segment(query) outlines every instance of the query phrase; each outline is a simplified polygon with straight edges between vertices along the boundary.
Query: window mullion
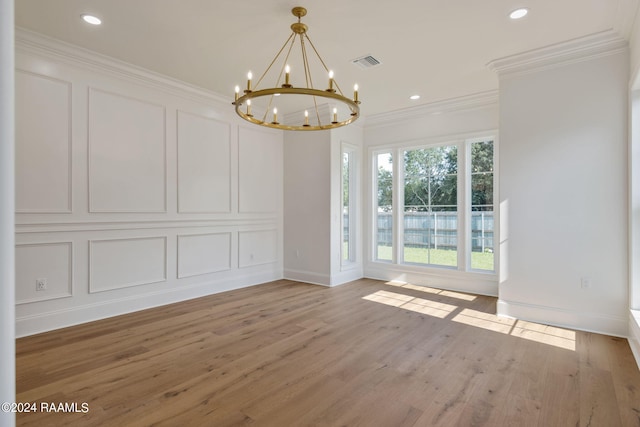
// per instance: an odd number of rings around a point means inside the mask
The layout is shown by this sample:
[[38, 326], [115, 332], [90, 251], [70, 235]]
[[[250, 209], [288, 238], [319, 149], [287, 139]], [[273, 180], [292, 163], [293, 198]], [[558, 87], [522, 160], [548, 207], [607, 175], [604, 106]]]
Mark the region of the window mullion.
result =
[[466, 213], [470, 210], [470, 188], [471, 166], [470, 143], [465, 141], [458, 144], [458, 172], [457, 181], [459, 190], [457, 200], [458, 228], [457, 232], [458, 264], [458, 270], [467, 271], [470, 266], [470, 252], [471, 244], [469, 240], [471, 233], [471, 223], [470, 221], [471, 215]]
[[395, 160], [393, 179], [393, 222], [394, 226], [393, 235], [393, 249], [392, 262], [399, 264], [404, 262], [404, 186], [404, 179], [405, 169], [404, 158], [402, 149], [395, 149], [392, 156]]

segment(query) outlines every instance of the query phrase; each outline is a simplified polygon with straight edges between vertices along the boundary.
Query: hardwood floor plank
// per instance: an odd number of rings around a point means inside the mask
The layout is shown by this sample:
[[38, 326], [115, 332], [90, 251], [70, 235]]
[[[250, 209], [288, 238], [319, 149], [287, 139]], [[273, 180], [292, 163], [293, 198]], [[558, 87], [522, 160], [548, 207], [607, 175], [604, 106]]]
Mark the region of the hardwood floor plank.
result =
[[18, 426], [203, 426], [390, 426], [547, 426], [603, 425], [640, 426], [640, 374], [626, 340], [496, 317], [494, 298], [404, 284], [362, 279], [333, 289], [283, 280], [138, 312], [17, 340], [17, 397], [20, 402], [88, 402], [89, 413], [18, 413]]

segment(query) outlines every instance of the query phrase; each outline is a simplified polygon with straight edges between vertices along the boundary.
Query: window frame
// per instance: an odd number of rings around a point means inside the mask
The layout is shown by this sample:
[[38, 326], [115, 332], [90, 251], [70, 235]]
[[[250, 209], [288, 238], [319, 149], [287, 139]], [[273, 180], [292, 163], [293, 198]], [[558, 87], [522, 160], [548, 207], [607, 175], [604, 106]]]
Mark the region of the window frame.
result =
[[378, 194], [378, 156], [385, 154], [389, 154], [392, 158], [396, 158], [397, 153], [395, 149], [391, 148], [383, 149], [370, 152], [371, 166], [371, 186], [372, 190], [371, 219], [372, 228], [370, 236], [371, 245], [370, 246], [371, 254], [369, 258], [375, 262], [387, 264], [396, 264], [396, 258], [395, 249], [396, 244], [395, 219], [395, 213], [397, 208], [396, 203], [396, 183], [397, 179], [396, 172], [396, 168], [392, 160], [392, 182], [391, 186], [392, 190], [392, 199], [391, 208], [392, 222], [391, 249], [391, 260], [378, 258]]
[[[341, 266], [348, 266], [357, 263], [357, 241], [358, 195], [357, 191], [359, 182], [358, 147], [347, 143], [342, 143], [341, 150], [341, 170], [340, 187], [341, 201], [340, 206], [341, 214], [340, 225], [341, 223], [340, 233], [341, 239], [340, 254]], [[349, 164], [349, 168], [348, 175], [349, 179], [348, 188], [349, 193], [348, 208], [348, 222], [345, 224], [344, 215], [344, 155], [348, 154]], [[345, 233], [345, 225], [348, 225], [348, 255], [346, 258], [344, 253]]]
[[[369, 177], [371, 186], [369, 207], [370, 211], [369, 244], [368, 262], [383, 265], [403, 266], [412, 269], [436, 271], [444, 273], [447, 271], [452, 272], [475, 273], [485, 276], [497, 276], [499, 269], [499, 234], [498, 143], [496, 131], [470, 134], [431, 140], [415, 140], [371, 147], [369, 153], [371, 172]], [[445, 266], [433, 264], [409, 263], [404, 261], [404, 185], [405, 175], [404, 152], [416, 149], [440, 147], [454, 144], [457, 148], [458, 163], [457, 172], [457, 266]], [[471, 196], [471, 148], [473, 143], [493, 141], [493, 213], [494, 217], [493, 242], [493, 270], [471, 268], [472, 237], [471, 230]], [[387, 153], [392, 154], [392, 180], [393, 202], [392, 207], [393, 227], [392, 260], [377, 259], [377, 241], [378, 177], [377, 170], [378, 156]]]

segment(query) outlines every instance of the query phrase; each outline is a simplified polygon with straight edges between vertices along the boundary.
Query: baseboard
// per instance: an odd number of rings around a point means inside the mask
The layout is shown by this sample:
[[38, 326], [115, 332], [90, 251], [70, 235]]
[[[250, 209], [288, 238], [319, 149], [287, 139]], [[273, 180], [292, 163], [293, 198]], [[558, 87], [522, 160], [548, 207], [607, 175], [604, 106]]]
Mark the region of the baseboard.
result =
[[616, 316], [594, 313], [527, 304], [499, 299], [497, 305], [497, 314], [503, 316], [566, 328], [620, 337], [627, 338], [628, 334], [628, 320], [622, 316]]
[[16, 318], [16, 337], [18, 338], [62, 328], [165, 305], [251, 286], [283, 278], [280, 270], [244, 275], [230, 279], [225, 279], [204, 282], [172, 289], [143, 294], [96, 303], [84, 305], [19, 317]]
[[298, 281], [313, 284], [325, 286], [331, 286], [331, 276], [329, 275], [311, 272], [288, 269], [284, 269], [284, 278], [286, 279]]
[[363, 272], [361, 265], [357, 265], [352, 268], [346, 268], [338, 273], [331, 276], [331, 286], [336, 286], [351, 282], [352, 281], [360, 279], [364, 277]]
[[629, 335], [628, 339], [632, 352], [634, 356], [639, 369], [640, 369], [640, 310], [630, 310], [629, 319]]
[[400, 267], [388, 264], [378, 266], [372, 263], [366, 266], [364, 272], [364, 277], [373, 279], [409, 283], [441, 289], [470, 293], [478, 295], [498, 296], [498, 285], [497, 278], [493, 275], [478, 273], [463, 273], [457, 270], [448, 270], [444, 269], [426, 272], [415, 270], [405, 266]]

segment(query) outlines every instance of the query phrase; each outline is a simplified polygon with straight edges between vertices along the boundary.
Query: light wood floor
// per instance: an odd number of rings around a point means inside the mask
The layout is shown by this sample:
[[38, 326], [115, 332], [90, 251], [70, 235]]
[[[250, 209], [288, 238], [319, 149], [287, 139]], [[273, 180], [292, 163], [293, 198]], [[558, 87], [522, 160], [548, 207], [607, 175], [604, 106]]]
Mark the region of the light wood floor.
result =
[[625, 339], [496, 318], [494, 298], [390, 284], [364, 279], [332, 289], [283, 280], [29, 337], [17, 341], [17, 396], [19, 402], [87, 402], [89, 413], [35, 413], [18, 415], [19, 426], [228, 426], [250, 424], [260, 426], [369, 426], [373, 427], [426, 426], [640, 426], [640, 373]]

